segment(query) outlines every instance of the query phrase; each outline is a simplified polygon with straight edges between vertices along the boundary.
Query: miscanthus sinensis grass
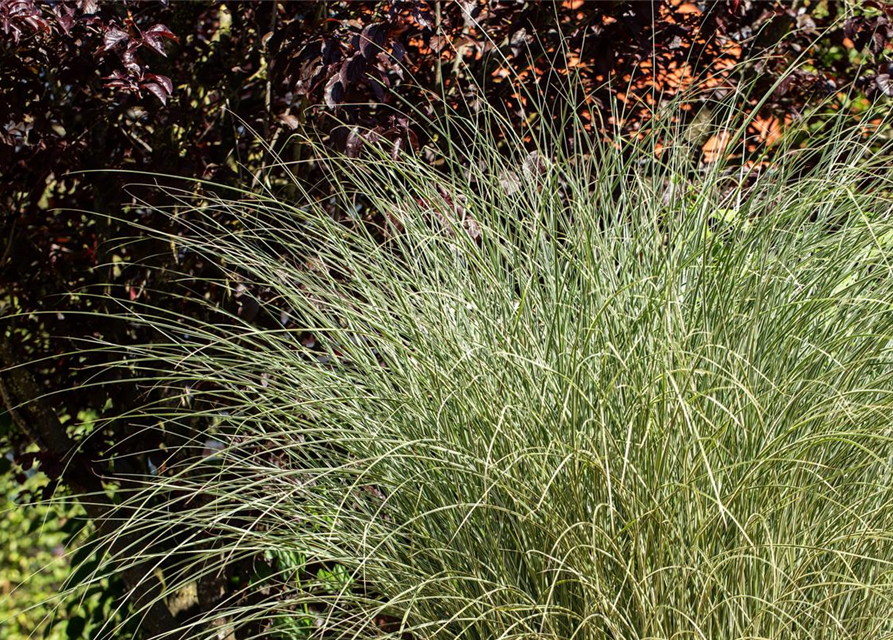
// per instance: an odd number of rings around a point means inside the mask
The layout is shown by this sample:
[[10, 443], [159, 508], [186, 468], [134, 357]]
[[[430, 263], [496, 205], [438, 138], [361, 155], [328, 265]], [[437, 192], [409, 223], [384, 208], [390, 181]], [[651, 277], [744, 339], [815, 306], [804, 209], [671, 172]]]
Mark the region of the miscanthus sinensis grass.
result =
[[[397, 160], [369, 149], [361, 159], [328, 159], [338, 196], [316, 203], [309, 189], [299, 204], [263, 197], [184, 199], [197, 228], [170, 241], [212, 258], [261, 297], [266, 329], [237, 317], [213, 326], [136, 306], [130, 318], [157, 327], [159, 342], [126, 349], [122, 363], [154, 383], [184, 391], [180, 403], [146, 407], [158, 428], [199, 430], [177, 459], [127, 498], [120, 515], [142, 543], [104, 561], [104, 571], [149, 558], [148, 545], [177, 537], [177, 560], [158, 556], [169, 592], [245, 557], [266, 553], [273, 574], [255, 577], [253, 599], [230, 599], [191, 620], [192, 638], [251, 629], [262, 637], [612, 640], [790, 638], [867, 640], [893, 637], [893, 340], [893, 231], [889, 176], [882, 157], [841, 126], [803, 152], [779, 150], [776, 161], [757, 172], [693, 164], [690, 149], [661, 130], [664, 145], [590, 142], [587, 152], [495, 148], [480, 124], [451, 120], [442, 133], [458, 142], [435, 163], [406, 153]], [[218, 222], [220, 212], [239, 216], [243, 231]], [[358, 221], [374, 215], [376, 229]]]

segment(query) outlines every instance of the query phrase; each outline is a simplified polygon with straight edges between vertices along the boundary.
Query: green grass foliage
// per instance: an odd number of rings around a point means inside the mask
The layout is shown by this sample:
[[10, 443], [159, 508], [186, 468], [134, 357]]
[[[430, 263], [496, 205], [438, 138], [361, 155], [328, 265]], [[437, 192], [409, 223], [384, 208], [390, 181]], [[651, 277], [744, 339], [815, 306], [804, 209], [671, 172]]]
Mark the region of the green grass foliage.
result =
[[[748, 168], [698, 162], [684, 133], [659, 123], [645, 140], [595, 141], [578, 126], [566, 145], [553, 136], [496, 148], [488, 136], [500, 119], [485, 110], [478, 121], [438, 120], [448, 150], [432, 157], [367, 147], [360, 159], [328, 158], [338, 196], [318, 201], [308, 185], [299, 203], [233, 193], [181, 202], [203, 221], [170, 242], [224, 264], [221, 286], [244, 286], [262, 305], [258, 320], [248, 323], [235, 313], [212, 325], [136, 303], [127, 319], [156, 327], [160, 340], [140, 347], [96, 346], [121, 351], [121, 365], [168, 390], [175, 400], [146, 407], [142, 423], [158, 429], [199, 428], [198, 435], [121, 504], [120, 515], [141, 544], [104, 561], [102, 572], [141, 560], [163, 565], [168, 593], [246, 557], [267, 554], [270, 569], [253, 581], [254, 600], [227, 600], [190, 620], [190, 638], [253, 627], [261, 637], [612, 640], [876, 639], [893, 637], [893, 230], [891, 179], [881, 141], [834, 118], [807, 150], [780, 147], [772, 164]], [[723, 125], [737, 145], [745, 124], [733, 115]], [[176, 557], [146, 551], [176, 538]]]

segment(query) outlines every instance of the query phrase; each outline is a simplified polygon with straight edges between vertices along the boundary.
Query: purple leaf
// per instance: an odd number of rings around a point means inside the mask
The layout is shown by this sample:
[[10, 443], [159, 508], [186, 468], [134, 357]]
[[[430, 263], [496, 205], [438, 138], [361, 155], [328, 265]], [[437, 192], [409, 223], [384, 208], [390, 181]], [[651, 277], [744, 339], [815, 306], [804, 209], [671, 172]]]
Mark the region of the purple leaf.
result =
[[343, 98], [344, 94], [344, 87], [340, 80], [339, 81], [340, 74], [335, 74], [325, 87], [324, 96], [325, 104], [332, 109], [336, 109]]
[[69, 35], [70, 30], [75, 21], [75, 9], [68, 5], [57, 5], [53, 7], [53, 11], [56, 16], [58, 25], [66, 35]]
[[845, 37], [853, 41], [855, 41], [857, 37], [857, 33], [860, 29], [860, 23], [858, 18], [854, 17], [851, 17], [845, 20], [843, 27]]
[[887, 39], [885, 35], [881, 30], [877, 30], [872, 35], [869, 45], [869, 49], [872, 54], [877, 55], [883, 51], [886, 45]]
[[148, 91], [158, 98], [162, 103], [162, 104], [166, 105], [168, 94], [164, 87], [156, 83], [152, 82], [153, 83], [144, 83], [140, 87]]
[[321, 49], [321, 55], [325, 64], [331, 64], [341, 61], [342, 56], [338, 41], [333, 38], [326, 38], [323, 42]]
[[173, 90], [173, 85], [171, 80], [167, 76], [155, 74], [146, 74], [146, 79], [153, 82], [157, 83], [163, 87], [166, 91], [168, 95], [172, 94]]
[[413, 11], [413, 15], [420, 26], [426, 29], [433, 30], [435, 26], [430, 13], [426, 10], [422, 10], [417, 4]]
[[139, 46], [139, 42], [131, 45], [120, 55], [125, 68], [132, 74], [141, 77], [143, 73], [143, 69], [136, 59], [135, 53]]
[[50, 34], [51, 29], [47, 21], [35, 15], [27, 17], [23, 21], [36, 31], [43, 31]]
[[160, 38], [145, 34], [142, 39], [143, 43], [154, 51], [165, 57], [167, 56], [164, 47], [164, 41]]
[[363, 139], [356, 128], [352, 128], [348, 135], [345, 148], [346, 154], [349, 158], [357, 158], [363, 145]]
[[145, 33], [179, 42], [179, 38], [164, 25], [162, 24], [155, 24], [147, 30]]
[[365, 68], [365, 61], [362, 55], [358, 53], [343, 63], [340, 73], [341, 78], [341, 82], [345, 87], [353, 84], [358, 80], [362, 78]]
[[129, 39], [130, 37], [128, 33], [119, 29], [113, 27], [106, 31], [103, 36], [104, 50], [108, 51], [115, 47], [120, 43]]
[[371, 88], [376, 99], [380, 102], [384, 101], [386, 94], [385, 86], [381, 80], [377, 79], [373, 79], [369, 84]]
[[147, 46], [161, 55], [166, 57], [164, 42], [165, 39], [171, 40], [178, 42], [178, 38], [165, 25], [157, 24], [151, 27], [143, 33], [142, 40]]
[[103, 78], [107, 87], [129, 91], [138, 91], [138, 87], [134, 81], [120, 70], [114, 70], [110, 76]]
[[393, 56], [397, 62], [401, 62], [406, 52], [405, 46], [399, 41], [395, 41], [392, 46]]
[[386, 37], [388, 29], [384, 23], [369, 24], [363, 29], [359, 37], [359, 48], [360, 52], [364, 57], [369, 58], [374, 57], [381, 49]]
[[893, 96], [893, 85], [890, 80], [891, 76], [888, 74], [878, 74], [874, 79], [876, 85], [881, 92], [888, 97]]

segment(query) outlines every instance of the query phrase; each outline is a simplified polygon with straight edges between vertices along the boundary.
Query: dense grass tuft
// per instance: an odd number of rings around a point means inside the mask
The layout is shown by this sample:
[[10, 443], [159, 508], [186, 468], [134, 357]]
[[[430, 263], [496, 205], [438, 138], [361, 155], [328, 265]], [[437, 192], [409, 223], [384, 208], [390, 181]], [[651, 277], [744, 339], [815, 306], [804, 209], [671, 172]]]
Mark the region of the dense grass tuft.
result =
[[[779, 151], [777, 161], [757, 172], [694, 164], [688, 146], [663, 129], [661, 154], [651, 138], [638, 145], [590, 142], [586, 152], [494, 150], [481, 123], [447, 122], [445, 134], [463, 142], [435, 163], [405, 155], [397, 161], [368, 149], [364, 160], [330, 159], [340, 186], [333, 219], [331, 201], [297, 205], [265, 198], [215, 199], [188, 203], [204, 216], [203, 227], [171, 241], [226, 264], [230, 286], [239, 281], [264, 300], [258, 321], [204, 324], [135, 306], [131, 320], [156, 326], [163, 341], [126, 350], [122, 363], [179, 395], [177, 402], [145, 408], [158, 429], [199, 428], [202, 432], [125, 502], [120, 513], [142, 544], [107, 560], [107, 569], [145, 557], [148, 544], [176, 537], [179, 555], [163, 560], [169, 591], [256, 553], [267, 554], [273, 574], [255, 578], [255, 598], [195, 617], [192, 638], [236, 627], [266, 637], [634, 640], [782, 638], [868, 640], [893, 636], [893, 227], [884, 159], [840, 127], [803, 153]], [[236, 214], [246, 229], [233, 233], [220, 214]], [[375, 226], [343, 214], [349, 209], [375, 215]], [[213, 632], [198, 623], [216, 617]]]

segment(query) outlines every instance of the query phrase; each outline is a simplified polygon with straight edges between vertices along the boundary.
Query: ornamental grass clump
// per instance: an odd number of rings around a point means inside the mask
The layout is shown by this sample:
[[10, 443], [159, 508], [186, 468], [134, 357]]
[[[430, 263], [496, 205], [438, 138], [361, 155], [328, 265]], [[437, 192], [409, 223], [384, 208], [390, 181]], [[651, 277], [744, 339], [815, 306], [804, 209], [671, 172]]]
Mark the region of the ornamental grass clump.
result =
[[[191, 637], [382, 638], [489, 640], [780, 639], [863, 640], [893, 637], [893, 228], [890, 176], [882, 139], [834, 118], [806, 150], [781, 141], [771, 162], [746, 167], [700, 163], [684, 131], [657, 124], [643, 140], [596, 140], [570, 119], [571, 137], [493, 145], [488, 134], [500, 121], [491, 113], [479, 122], [439, 121], [445, 151], [427, 156], [367, 145], [359, 158], [328, 157], [324, 162], [336, 196], [321, 199], [297, 177], [298, 202], [227, 192], [179, 203], [191, 229], [168, 240], [221, 266], [221, 286], [237, 287], [260, 308], [251, 320], [235, 312], [211, 324], [134, 303], [126, 318], [158, 329], [158, 341], [138, 347], [97, 346], [121, 351], [121, 365], [170, 393], [167, 401], [146, 406], [138, 423], [187, 435], [163, 467], [126, 489], [116, 514], [133, 543], [105, 557], [97, 575], [147, 560], [163, 572], [166, 597], [247, 557], [265, 558], [268, 570], [237, 586], [213, 608], [183, 621]], [[730, 153], [742, 142], [747, 123], [727, 120]]]

